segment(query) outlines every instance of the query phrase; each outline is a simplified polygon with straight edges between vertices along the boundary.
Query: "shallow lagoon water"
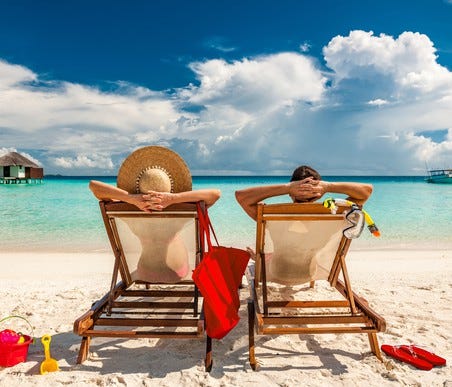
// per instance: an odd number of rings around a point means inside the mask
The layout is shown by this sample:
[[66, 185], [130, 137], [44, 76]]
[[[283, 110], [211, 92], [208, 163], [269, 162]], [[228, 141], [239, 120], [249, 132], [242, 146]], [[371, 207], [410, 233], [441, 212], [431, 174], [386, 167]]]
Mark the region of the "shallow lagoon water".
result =
[[[91, 179], [97, 179], [115, 185], [116, 177], [46, 177], [42, 184], [0, 185], [0, 247], [9, 251], [31, 251], [36, 250], [59, 251], [107, 251], [109, 246], [103, 225], [97, 201], [88, 188], [88, 184]], [[382, 233], [380, 238], [372, 237], [366, 229], [359, 239], [352, 244], [353, 249], [373, 249], [448, 248], [452, 247], [452, 185], [427, 184], [422, 177], [344, 177], [336, 176], [324, 178], [331, 181], [359, 181], [373, 184], [374, 191], [365, 208], [373, 218]], [[209, 212], [221, 244], [242, 247], [254, 245], [254, 223], [243, 211], [236, 201], [234, 194], [235, 190], [254, 185], [283, 183], [288, 181], [288, 177], [258, 176], [222, 177], [201, 176], [193, 178], [193, 189], [214, 187], [222, 190], [222, 197]], [[267, 201], [272, 202], [288, 201], [288, 197], [281, 196]]]

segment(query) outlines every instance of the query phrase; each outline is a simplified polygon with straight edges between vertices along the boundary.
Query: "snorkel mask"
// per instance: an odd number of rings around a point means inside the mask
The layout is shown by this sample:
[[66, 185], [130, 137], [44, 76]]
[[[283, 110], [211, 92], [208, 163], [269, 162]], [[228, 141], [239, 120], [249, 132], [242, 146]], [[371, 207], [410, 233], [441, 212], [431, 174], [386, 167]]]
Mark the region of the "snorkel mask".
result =
[[359, 206], [352, 202], [344, 199], [339, 199], [327, 198], [323, 203], [324, 207], [329, 208], [334, 215], [337, 210], [337, 205], [344, 206], [349, 206], [351, 210], [346, 213], [345, 218], [349, 222], [350, 226], [345, 228], [343, 231], [344, 236], [349, 239], [353, 239], [358, 238], [361, 234], [365, 223], [367, 223], [368, 228], [372, 235], [376, 237], [380, 237], [380, 233], [375, 223], [367, 212], [360, 208]]

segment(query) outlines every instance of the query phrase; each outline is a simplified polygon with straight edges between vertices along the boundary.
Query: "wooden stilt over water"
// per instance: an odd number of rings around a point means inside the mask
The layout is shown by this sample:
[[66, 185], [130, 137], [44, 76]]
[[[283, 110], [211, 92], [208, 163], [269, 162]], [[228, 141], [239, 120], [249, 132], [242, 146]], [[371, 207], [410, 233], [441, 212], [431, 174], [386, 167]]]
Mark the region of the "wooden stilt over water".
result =
[[42, 184], [43, 180], [42, 178], [24, 178], [6, 177], [0, 177], [0, 184]]

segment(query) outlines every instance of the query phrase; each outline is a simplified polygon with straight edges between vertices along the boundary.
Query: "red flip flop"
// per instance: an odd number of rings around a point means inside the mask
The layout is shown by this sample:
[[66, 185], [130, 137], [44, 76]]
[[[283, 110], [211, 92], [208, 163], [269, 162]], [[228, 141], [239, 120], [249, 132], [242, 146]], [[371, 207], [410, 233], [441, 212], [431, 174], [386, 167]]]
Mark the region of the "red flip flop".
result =
[[400, 349], [413, 355], [416, 355], [417, 357], [427, 361], [433, 365], [434, 366], [442, 366], [446, 364], [446, 359], [443, 358], [433, 353], [413, 345], [401, 345]]
[[404, 362], [414, 366], [419, 369], [426, 370], [430, 370], [434, 367], [431, 363], [418, 357], [413, 353], [401, 349], [400, 346], [382, 345], [381, 348], [384, 353], [396, 359]]

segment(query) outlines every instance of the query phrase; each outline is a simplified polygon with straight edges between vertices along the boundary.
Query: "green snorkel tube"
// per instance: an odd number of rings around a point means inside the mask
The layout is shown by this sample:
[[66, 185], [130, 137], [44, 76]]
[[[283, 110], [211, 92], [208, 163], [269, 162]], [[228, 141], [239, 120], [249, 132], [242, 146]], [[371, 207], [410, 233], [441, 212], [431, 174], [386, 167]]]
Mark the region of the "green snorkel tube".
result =
[[323, 201], [323, 206], [330, 209], [332, 213], [336, 213], [337, 209], [337, 206], [348, 206], [352, 208], [352, 211], [358, 209], [364, 214], [364, 218], [368, 228], [372, 235], [376, 237], [380, 237], [380, 232], [375, 223], [369, 214], [364, 210], [354, 203], [348, 200], [344, 199], [338, 199], [328, 198]]

